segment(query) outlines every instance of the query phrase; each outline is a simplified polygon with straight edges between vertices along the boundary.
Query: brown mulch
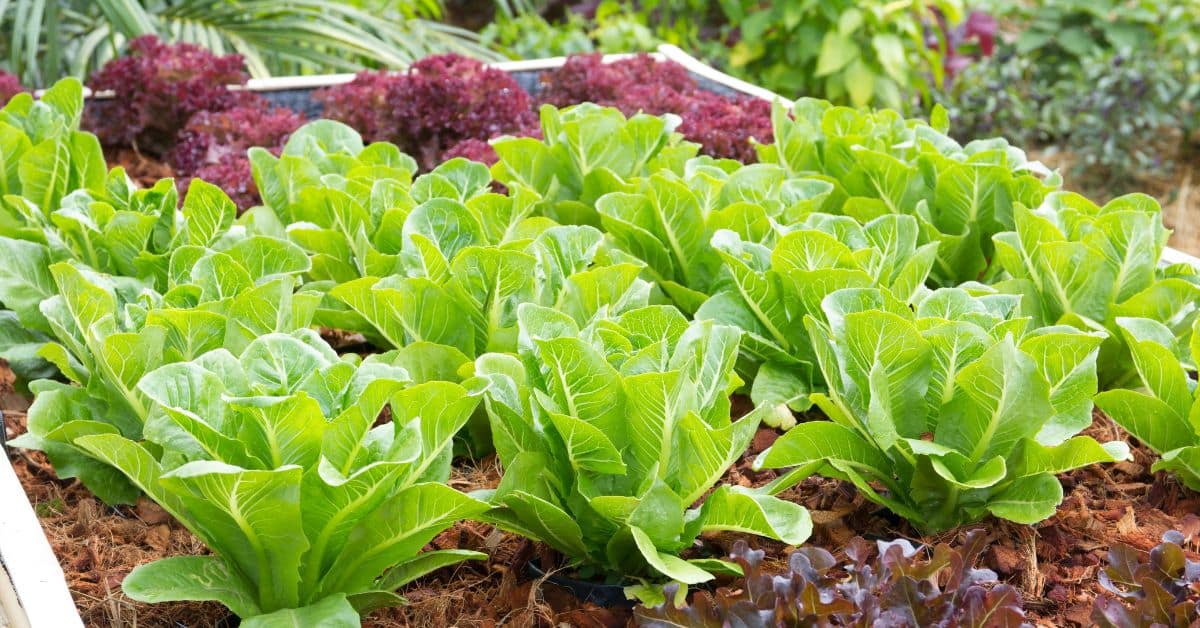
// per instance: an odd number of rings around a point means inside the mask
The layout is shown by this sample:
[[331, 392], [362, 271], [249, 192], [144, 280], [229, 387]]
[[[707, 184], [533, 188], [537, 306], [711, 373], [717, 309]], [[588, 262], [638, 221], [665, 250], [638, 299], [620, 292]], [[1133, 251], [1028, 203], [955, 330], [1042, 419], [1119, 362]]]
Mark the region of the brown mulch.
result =
[[[1076, 471], [1062, 476], [1066, 497], [1054, 518], [1033, 527], [989, 522], [993, 544], [985, 556], [985, 564], [1022, 591], [1029, 619], [1042, 626], [1086, 626], [1097, 589], [1096, 576], [1111, 545], [1118, 542], [1149, 551], [1167, 530], [1176, 529], [1200, 537], [1200, 497], [1166, 475], [1148, 473], [1153, 455], [1134, 441], [1134, 461]], [[202, 553], [207, 550], [188, 532], [150, 502], [133, 507], [107, 508], [76, 482], [57, 480], [42, 454], [35, 452], [11, 451], [9, 457], [32, 501], [65, 574], [85, 625], [103, 627], [152, 626], [215, 626], [227, 620], [227, 612], [217, 603], [140, 604], [127, 599], [120, 591], [121, 579], [135, 566], [165, 556]], [[435, 538], [430, 549], [460, 548], [486, 552], [490, 559], [445, 568], [401, 590], [409, 605], [377, 611], [364, 619], [365, 627], [464, 626], [553, 626], [618, 627], [632, 624], [629, 611], [580, 604], [569, 592], [528, 575], [525, 564], [537, 557], [546, 565], [546, 550], [541, 546], [476, 522], [462, 522]], [[815, 523], [810, 542], [841, 555], [852, 538], [887, 539], [902, 537], [925, 543], [954, 541], [964, 530], [922, 538], [907, 523], [860, 497], [848, 483], [811, 477], [780, 496], [806, 505]], [[773, 471], [754, 472], [751, 466], [754, 456], [772, 443], [778, 434], [767, 427], [759, 430], [747, 455], [727, 473], [723, 481], [757, 487], [776, 477]], [[456, 466], [449, 484], [463, 491], [495, 487], [501, 475], [494, 457], [475, 464]], [[11, 375], [0, 365], [0, 409], [5, 410], [6, 439], [24, 431], [25, 415], [11, 391]], [[768, 570], [785, 571], [788, 546], [768, 540], [747, 537], [752, 546], [768, 550]], [[741, 535], [719, 534], [702, 537], [698, 551], [716, 555], [728, 550]], [[1126, 436], [1106, 417], [1098, 412], [1088, 433], [1102, 441]], [[1192, 559], [1200, 541], [1193, 541]]]
[[128, 147], [110, 147], [104, 148], [106, 162], [109, 168], [120, 166], [124, 168], [129, 178], [142, 187], [151, 187], [161, 179], [175, 177], [176, 173], [171, 166], [155, 158], [141, 153], [134, 148]]

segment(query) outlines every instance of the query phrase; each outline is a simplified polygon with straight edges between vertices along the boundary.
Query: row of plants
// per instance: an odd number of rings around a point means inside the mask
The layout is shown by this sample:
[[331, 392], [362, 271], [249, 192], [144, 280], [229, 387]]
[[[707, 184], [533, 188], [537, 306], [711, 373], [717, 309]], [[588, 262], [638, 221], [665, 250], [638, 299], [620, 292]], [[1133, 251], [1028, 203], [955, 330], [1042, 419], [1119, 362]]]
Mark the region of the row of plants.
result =
[[[529, 94], [508, 74], [458, 54], [423, 58], [403, 72], [371, 71], [360, 73], [354, 81], [321, 90], [313, 96], [323, 107], [323, 117], [348, 123], [368, 141], [388, 141], [414, 157], [423, 173], [452, 157], [467, 157], [491, 164], [498, 158], [486, 141], [502, 135], [540, 136], [537, 107], [545, 102], [560, 107], [584, 101], [619, 108], [624, 114], [677, 112], [682, 118], [680, 133], [702, 145], [705, 154], [753, 162], [754, 153], [750, 140], [771, 141], [770, 104], [757, 98], [723, 96], [699, 88], [682, 66], [644, 56], [605, 65], [598, 54], [574, 56], [558, 69], [543, 74], [538, 94]], [[243, 210], [261, 202], [245, 151], [260, 146], [279, 154], [290, 134], [304, 124], [305, 116], [250, 92], [237, 90], [249, 77], [241, 55], [217, 55], [191, 44], [167, 44], [149, 35], [130, 42], [126, 55], [110, 61], [92, 76], [87, 86], [113, 97], [89, 102], [83, 121], [84, 127], [98, 136], [109, 155], [129, 146], [140, 156], [164, 161], [181, 181], [181, 191], [192, 176], [221, 186]], [[0, 96], [7, 98], [24, 90], [11, 76], [6, 87], [0, 80]]]
[[[193, 180], [180, 206], [172, 180], [137, 190], [119, 168], [106, 172], [100, 141], [78, 128], [84, 111], [80, 83], [66, 79], [37, 100], [19, 94], [1, 111], [5, 193], [0, 225], [0, 353], [36, 394], [20, 446], [46, 451], [60, 477], [76, 477], [110, 504], [148, 496], [196, 534], [215, 554], [153, 562], [128, 576], [126, 594], [143, 601], [217, 600], [255, 626], [288, 617], [353, 624], [360, 613], [399, 602], [396, 589], [431, 570], [481, 555], [462, 551], [419, 552], [432, 537], [459, 519], [473, 518], [548, 544], [584, 573], [621, 580], [651, 605], [666, 602], [660, 583], [698, 584], [747, 566], [689, 550], [702, 532], [736, 531], [800, 545], [813, 527], [806, 509], [777, 495], [813, 473], [851, 482], [865, 496], [929, 533], [995, 517], [1026, 524], [1047, 518], [1063, 498], [1058, 472], [1128, 456], [1126, 445], [1084, 437], [1095, 402], [1163, 457], [1159, 465], [1195, 485], [1198, 430], [1191, 419], [1198, 271], [1186, 266], [1158, 267], [1167, 232], [1152, 198], [1129, 195], [1102, 206], [1058, 189], [1058, 178], [1002, 139], [956, 143], [940, 108], [929, 123], [807, 99], [772, 110], [773, 142], [755, 146], [759, 164], [714, 158], [681, 135], [678, 116], [632, 115], [593, 104], [539, 109], [540, 136], [494, 139], [494, 166], [455, 157], [418, 176], [418, 161], [387, 141], [367, 144], [351, 127], [328, 119], [295, 130], [280, 149], [247, 151], [262, 202], [241, 213], [220, 187]], [[721, 482], [728, 468], [743, 456], [760, 422], [789, 429], [756, 463], [791, 470], [756, 490]], [[466, 495], [445, 486], [454, 454], [479, 455], [493, 448], [505, 470], [497, 489]], [[361, 333], [381, 354], [339, 356], [312, 328]], [[736, 417], [730, 394], [749, 395], [755, 410]], [[986, 607], [1012, 606], [1001, 592]]]
[[626, 2], [607, 1], [566, 7], [558, 2], [504, 3], [494, 23], [483, 31], [484, 40], [514, 49], [527, 58], [600, 50], [606, 52], [650, 50], [661, 42], [678, 44], [719, 68], [790, 98], [803, 95], [855, 106], [885, 106], [903, 111], [927, 111], [933, 103], [943, 104], [951, 114], [956, 140], [1002, 135], [1018, 145], [1049, 151], [1068, 173], [1074, 185], [1106, 199], [1174, 176], [1178, 165], [1192, 161], [1199, 140], [1200, 110], [1195, 107], [1200, 40], [1195, 37], [1200, 16], [1193, 4], [1158, 0], [1120, 1], [1051, 0], [1032, 4], [978, 1], [772, 3], [746, 2], [699, 3], [689, 0]]
[[[840, 563], [833, 555], [819, 548], [802, 548], [789, 556], [787, 572], [778, 576], [764, 567], [764, 553], [738, 541], [729, 557], [743, 567], [743, 587], [696, 593], [690, 604], [669, 601], [654, 607], [637, 609], [639, 624], [656, 628], [683, 626], [714, 628], [731, 625], [962, 626], [1027, 626], [1019, 592], [1009, 585], [984, 586], [997, 581], [995, 572], [975, 567], [986, 547], [986, 533], [973, 529], [958, 547], [943, 543], [923, 552], [907, 541], [877, 542], [875, 547], [859, 538], [846, 550], [847, 560]], [[1139, 626], [1189, 626], [1200, 612], [1200, 563], [1186, 558], [1185, 548], [1190, 540], [1173, 530], [1143, 559], [1139, 551], [1124, 544], [1113, 547], [1108, 554], [1108, 565], [1098, 572], [1101, 585], [1110, 596], [1097, 596], [1089, 619], [1097, 626], [1120, 628]]]

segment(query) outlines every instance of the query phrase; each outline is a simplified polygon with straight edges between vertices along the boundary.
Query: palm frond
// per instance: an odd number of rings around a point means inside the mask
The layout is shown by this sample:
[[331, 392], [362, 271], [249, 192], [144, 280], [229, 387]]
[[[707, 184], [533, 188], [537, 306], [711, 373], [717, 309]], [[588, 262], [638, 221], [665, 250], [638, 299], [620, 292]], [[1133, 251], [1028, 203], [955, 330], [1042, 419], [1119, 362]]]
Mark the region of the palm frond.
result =
[[66, 74], [83, 77], [117, 54], [129, 39], [151, 33], [167, 41], [195, 43], [221, 53], [241, 53], [252, 76], [358, 70], [364, 67], [402, 67], [427, 54], [454, 52], [486, 60], [501, 60], [504, 56], [482, 44], [475, 33], [418, 17], [439, 15], [440, 5], [434, 0], [409, 0], [403, 3], [377, 3], [367, 9], [345, 0], [0, 0], [0, 65], [31, 85], [44, 85]]

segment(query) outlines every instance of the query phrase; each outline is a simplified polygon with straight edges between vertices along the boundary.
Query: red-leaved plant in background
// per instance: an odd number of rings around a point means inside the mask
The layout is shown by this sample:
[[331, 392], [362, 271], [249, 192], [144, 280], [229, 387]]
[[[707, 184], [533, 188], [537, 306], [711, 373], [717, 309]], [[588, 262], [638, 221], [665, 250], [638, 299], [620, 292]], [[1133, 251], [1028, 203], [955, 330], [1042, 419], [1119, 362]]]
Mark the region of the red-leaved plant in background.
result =
[[395, 143], [405, 152], [415, 157], [423, 168], [430, 169], [445, 159], [448, 150], [467, 140], [484, 140], [507, 134], [525, 134], [537, 124], [529, 96], [507, 73], [484, 65], [478, 61], [451, 54], [427, 57], [415, 63], [404, 73], [362, 72], [350, 83], [321, 90], [313, 96], [324, 105], [324, 116], [341, 121], [359, 130], [368, 141], [387, 141]]
[[131, 40], [128, 55], [110, 61], [93, 75], [87, 85], [95, 91], [111, 90], [114, 98], [93, 102], [89, 108], [85, 125], [107, 145], [129, 145], [152, 156], [162, 156], [173, 147], [178, 134], [195, 113], [203, 111], [222, 111], [239, 103], [238, 94], [227, 89], [227, 85], [244, 84], [247, 78], [242, 57], [235, 54], [219, 56], [199, 46], [184, 43], [168, 44], [148, 35]]
[[17, 76], [6, 72], [0, 71], [0, 107], [7, 103], [13, 96], [26, 91]]
[[726, 97], [700, 88], [683, 67], [673, 62], [661, 62], [646, 54], [606, 64], [599, 53], [573, 56], [561, 68], [542, 74], [541, 101], [560, 107], [586, 102], [615, 107], [628, 116], [641, 112], [657, 115], [673, 113], [683, 118], [678, 130], [687, 139], [701, 144], [701, 152], [716, 157], [733, 158], [748, 164], [757, 160], [751, 139], [765, 144], [773, 141], [769, 102], [749, 96]]
[[943, 60], [943, 69], [946, 81], [950, 81], [972, 63], [994, 54], [998, 24], [995, 18], [983, 11], [971, 11], [963, 22], [951, 27], [943, 13], [935, 7], [932, 11], [936, 20], [936, 27], [940, 33], [940, 37], [927, 29], [926, 44], [932, 50], [940, 49], [944, 39], [945, 48]]
[[262, 97], [250, 94], [242, 94], [239, 105], [224, 111], [203, 111], [195, 113], [178, 135], [175, 147], [166, 157], [180, 179], [181, 197], [192, 177], [197, 177], [223, 188], [243, 211], [261, 201], [252, 177], [247, 152], [250, 147], [264, 147], [278, 155], [291, 133], [305, 123], [304, 116], [285, 107], [274, 107]]

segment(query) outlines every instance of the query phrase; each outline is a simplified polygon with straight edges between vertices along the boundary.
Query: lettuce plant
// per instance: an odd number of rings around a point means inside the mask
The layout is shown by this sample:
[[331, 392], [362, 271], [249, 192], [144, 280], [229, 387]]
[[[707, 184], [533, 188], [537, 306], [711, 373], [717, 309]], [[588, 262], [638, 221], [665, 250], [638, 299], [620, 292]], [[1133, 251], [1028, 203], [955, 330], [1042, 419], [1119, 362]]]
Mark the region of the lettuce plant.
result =
[[807, 393], [822, 389], [821, 373], [813, 370], [818, 358], [804, 321], [809, 315], [823, 321], [822, 299], [841, 288], [880, 288], [904, 302], [913, 302], [925, 293], [924, 283], [934, 261], [937, 245], [932, 243], [919, 246], [918, 220], [906, 215], [883, 215], [861, 226], [851, 218], [816, 213], [810, 215], [792, 231], [760, 243], [728, 230], [718, 230], [710, 243], [721, 264], [722, 278], [713, 294], [697, 311], [696, 317], [737, 326], [743, 330], [742, 352], [745, 359], [741, 369], [753, 375], [752, 399], [757, 403], [774, 405], [778, 410], [763, 419], [773, 426], [788, 428], [796, 422], [788, 407], [801, 412], [812, 406]]
[[[304, 125], [291, 134], [278, 157], [263, 147], [253, 147], [248, 152], [254, 179], [265, 206], [277, 220], [287, 224], [300, 221], [305, 209], [298, 197], [303, 190], [324, 185], [332, 187], [347, 186], [369, 196], [374, 185], [381, 180], [397, 180], [402, 187], [407, 187], [418, 168], [416, 162], [393, 145], [382, 143], [365, 145], [360, 135], [348, 126], [332, 120], [317, 120]], [[373, 207], [373, 211], [379, 212], [387, 208]]]
[[1096, 396], [1095, 403], [1121, 426], [1161, 456], [1151, 469], [1156, 472], [1162, 470], [1174, 472], [1183, 483], [1194, 490], [1200, 490], [1200, 399], [1185, 364], [1194, 366], [1200, 355], [1200, 322], [1195, 322], [1189, 350], [1180, 352], [1174, 331], [1156, 320], [1140, 318], [1117, 318], [1117, 323], [1125, 345], [1129, 348], [1137, 379], [1129, 388], [1105, 391]]
[[320, 295], [293, 291], [309, 262], [300, 249], [285, 241], [255, 235], [241, 240], [220, 251], [196, 245], [179, 246], [172, 256], [170, 289], [163, 295], [128, 277], [102, 275], [77, 262], [58, 262], [45, 270], [54, 293], [38, 305], [53, 341], [38, 343], [35, 355], [52, 363], [73, 385], [47, 379], [34, 382], [29, 387], [37, 395], [29, 413], [29, 432], [12, 442], [16, 445], [45, 451], [60, 477], [77, 477], [100, 498], [109, 503], [132, 502], [139, 492], [116, 471], [73, 444], [75, 439], [86, 434], [111, 433], [140, 440], [153, 404], [138, 385], [141, 378], [160, 365], [190, 360], [217, 348], [239, 354], [262, 334], [307, 328]]
[[670, 61], [660, 61], [646, 54], [605, 63], [600, 54], [571, 55], [561, 67], [541, 74], [538, 97], [544, 102], [561, 108], [584, 102], [620, 109], [627, 117], [642, 113], [657, 115], [671, 113], [681, 117], [679, 131], [688, 140], [698, 143], [703, 154], [751, 163], [755, 156], [752, 141], [771, 142], [770, 103], [762, 99], [743, 95], [731, 96], [701, 89], [683, 66]]
[[[143, 444], [114, 432], [77, 436], [73, 444], [117, 469], [203, 541], [214, 555], [169, 557], [134, 569], [122, 584], [127, 595], [141, 601], [213, 600], [224, 604], [250, 628], [281, 625], [357, 625], [359, 613], [402, 602], [395, 589], [436, 568], [484, 555], [460, 550], [419, 553], [434, 536], [458, 520], [481, 513], [487, 506], [441, 483], [448, 475], [452, 438], [478, 404], [478, 394], [450, 381], [411, 384], [407, 370], [386, 359], [339, 358], [313, 331], [303, 330], [289, 334], [269, 333], [254, 339], [237, 358], [225, 349], [210, 350], [191, 361], [164, 365], [148, 373], [136, 386], [151, 408]], [[392, 420], [375, 427], [379, 414], [389, 407]]]
[[1111, 547], [1108, 554], [1108, 565], [1097, 575], [1102, 588], [1113, 597], [1102, 595], [1096, 597], [1091, 618], [1099, 626], [1106, 628], [1190, 627], [1200, 621], [1200, 562], [1188, 559], [1185, 551], [1189, 538], [1174, 529], [1164, 533], [1161, 543], [1150, 550], [1148, 560], [1143, 560], [1141, 550], [1120, 543]]
[[869, 543], [860, 538], [852, 541], [846, 550], [849, 560], [841, 563], [831, 553], [816, 547], [799, 548], [788, 557], [788, 572], [773, 576], [764, 566], [765, 551], [752, 549], [743, 541], [736, 542], [730, 557], [742, 568], [743, 578], [732, 587], [696, 592], [690, 604], [672, 598], [685, 592], [675, 584], [667, 585], [667, 601], [653, 607], [636, 609], [639, 625], [649, 628], [688, 626], [695, 628], [722, 628], [726, 626], [970, 626], [978, 628], [989, 626], [1026, 626], [1020, 593], [1011, 585], [998, 583], [994, 571], [975, 567], [987, 548], [986, 532], [979, 529], [968, 532], [961, 548], [942, 543], [933, 548], [915, 547], [906, 540]]
[[129, 54], [109, 61], [90, 78], [89, 85], [93, 90], [112, 90], [113, 98], [107, 101], [98, 101], [89, 112], [88, 124], [106, 145], [132, 145], [143, 151], [160, 156], [166, 153], [174, 146], [179, 132], [194, 114], [204, 111], [222, 111], [236, 105], [241, 94], [227, 89], [229, 85], [243, 85], [248, 78], [242, 56], [237, 54], [219, 56], [200, 46], [187, 43], [168, 44], [151, 35], [143, 35], [129, 42]]
[[1066, 324], [1085, 329], [1106, 329], [1110, 337], [1102, 351], [1100, 378], [1102, 388], [1122, 387], [1138, 376], [1116, 319], [1120, 317], [1141, 317], [1154, 319], [1170, 327], [1172, 335], [1185, 344], [1197, 314], [1196, 302], [1200, 300], [1200, 279], [1191, 268], [1170, 267], [1160, 270], [1157, 266], [1169, 233], [1162, 225], [1160, 207], [1152, 198], [1141, 194], [1122, 196], [1101, 207], [1074, 193], [1055, 193], [1037, 209], [1016, 208], [1015, 230], [996, 235], [996, 262], [1005, 272], [997, 286], [1024, 296], [1024, 306], [1036, 326]]
[[1064, 495], [1056, 473], [1098, 462], [1125, 459], [1129, 451], [1123, 442], [1101, 444], [1077, 433], [1091, 423], [1092, 397], [1096, 389], [1096, 360], [1102, 335], [1059, 326], [1024, 331], [1028, 320], [1009, 316], [1016, 304], [1010, 295], [972, 296], [962, 288], [940, 289], [919, 302], [915, 311], [881, 290], [847, 288], [831, 293], [823, 302], [826, 323], [810, 315], [804, 321], [829, 391], [810, 396], [831, 420], [798, 424], [755, 460], [758, 468], [798, 467], [770, 488], [777, 491], [814, 472], [852, 482], [864, 496], [903, 517], [922, 531], [935, 532], [975, 521], [989, 514], [1020, 523], [1033, 523], [1051, 516]]
[[485, 65], [476, 60], [452, 54], [425, 57], [413, 64], [404, 72], [362, 72], [349, 83], [320, 90], [314, 97], [324, 105], [324, 117], [344, 122], [358, 129], [371, 141], [388, 141], [396, 144], [405, 152], [416, 156], [424, 169], [428, 170], [445, 160], [447, 150], [465, 140], [484, 140], [510, 133], [518, 133], [536, 125], [536, 116], [531, 109], [530, 97], [509, 73]]
[[[220, 189], [200, 181], [191, 188], [180, 213], [177, 209], [177, 195], [173, 181], [166, 179], [149, 188], [136, 189], [119, 167], [104, 177], [102, 160], [98, 181], [67, 193], [44, 210], [24, 196], [6, 196], [12, 220], [0, 228], [0, 301], [15, 314], [0, 325], [0, 355], [19, 364], [18, 375], [31, 379], [35, 372], [47, 374], [30, 353], [31, 343], [17, 344], [9, 322], [17, 322], [44, 341], [56, 334], [42, 308], [43, 301], [59, 293], [49, 268], [58, 261], [77, 262], [99, 272], [112, 274], [163, 294], [173, 285], [171, 262], [176, 251], [185, 250], [179, 261], [195, 261], [202, 250], [210, 246], [226, 247], [246, 234], [245, 228], [232, 229], [236, 207]], [[177, 266], [176, 275], [188, 268]]]
[[643, 580], [670, 579], [692, 584], [712, 579], [711, 570], [729, 570], [718, 560], [678, 558], [704, 530], [738, 530], [797, 544], [809, 536], [812, 524], [804, 507], [737, 486], [713, 486], [746, 449], [759, 423], [757, 413], [731, 421], [729, 395], [741, 382], [733, 371], [740, 331], [706, 321], [689, 322], [678, 310], [668, 306], [641, 307], [612, 317], [597, 317], [583, 327], [566, 314], [533, 304], [519, 306], [519, 355], [487, 354], [475, 361], [477, 381], [486, 382], [485, 401], [504, 475], [497, 490], [482, 495], [493, 505], [486, 517], [503, 528], [547, 543], [586, 573]]
[[538, 193], [542, 199], [541, 213], [561, 223], [600, 225], [594, 206], [600, 196], [611, 191], [626, 191], [629, 179], [668, 169], [682, 175], [684, 162], [696, 156], [699, 147], [674, 132], [680, 121], [675, 115], [653, 116], [639, 113], [627, 119], [619, 110], [586, 103], [560, 110], [546, 104], [539, 110], [543, 140], [527, 137], [500, 137], [491, 142], [500, 160], [491, 169], [495, 180], [511, 188], [518, 184]]
[[732, 161], [699, 157], [686, 161], [681, 175], [669, 170], [661, 170], [647, 177], [630, 180], [623, 191], [613, 191], [597, 199], [595, 206], [602, 226], [617, 246], [645, 262], [648, 274], [675, 304], [688, 313], [693, 313], [715, 289], [721, 276], [719, 256], [711, 241], [715, 232], [721, 229], [734, 231], [745, 240], [769, 244], [781, 232], [823, 206], [832, 191], [832, 185], [819, 179], [789, 178], [780, 166], [764, 164], [745, 166]]
[[784, 166], [791, 176], [821, 176], [835, 185], [834, 197], [840, 202], [826, 211], [851, 215], [863, 222], [885, 213], [913, 214], [921, 222], [922, 244], [935, 241], [939, 246], [931, 278], [945, 286], [978, 279], [986, 271], [993, 254], [992, 235], [1013, 228], [1013, 204], [1036, 206], [1059, 184], [1059, 176], [1049, 173], [1040, 163], [1027, 161], [1024, 152], [1000, 138], [974, 141], [962, 146], [946, 134], [948, 124], [944, 110], [935, 107], [932, 124], [903, 118], [891, 109], [869, 112], [833, 106], [827, 102], [802, 97], [789, 112], [777, 104], [773, 113], [775, 143], [759, 146], [759, 161]]
[[31, 94], [25, 92], [15, 95], [0, 112], [0, 199], [0, 234], [10, 235], [28, 225], [35, 215], [48, 221], [50, 213], [57, 210], [63, 197], [74, 189], [103, 186], [106, 169], [102, 150], [96, 136], [79, 130], [83, 106], [82, 86], [77, 80], [68, 78], [60, 81], [44, 92], [40, 99], [35, 100]]
[[[589, 226], [537, 226], [541, 230], [518, 234], [521, 238], [503, 245], [488, 243], [488, 229], [462, 203], [430, 203], [416, 207], [406, 223], [404, 236], [410, 238], [399, 254], [413, 256], [405, 274], [364, 278], [339, 285], [330, 292], [369, 323], [380, 346], [402, 347], [420, 340], [450, 346], [473, 358], [486, 352], [516, 352], [518, 344], [517, 312], [523, 303], [533, 303], [557, 309], [582, 325], [601, 312], [616, 314], [648, 303], [650, 285], [639, 278], [642, 265], [627, 261], [613, 262], [602, 248], [603, 233]], [[454, 231], [441, 226], [453, 225]]]

